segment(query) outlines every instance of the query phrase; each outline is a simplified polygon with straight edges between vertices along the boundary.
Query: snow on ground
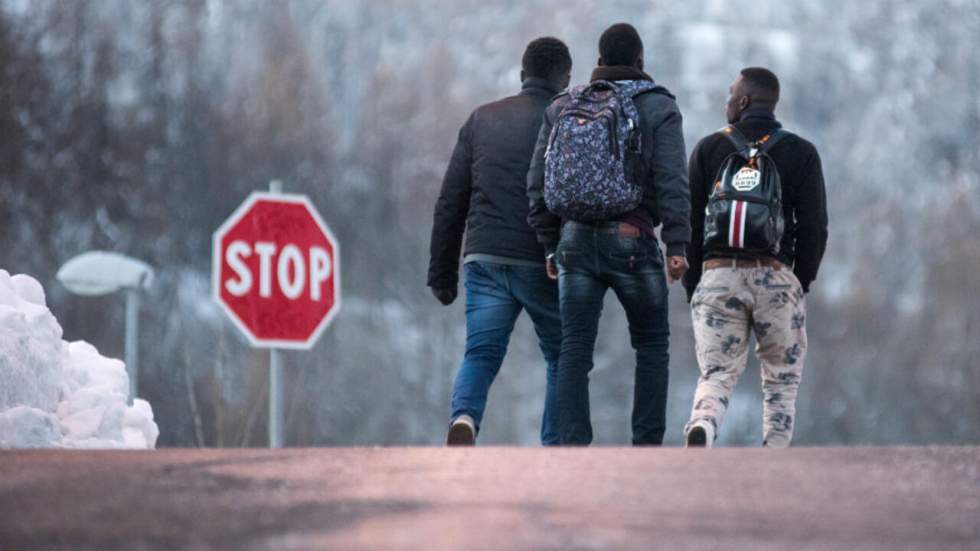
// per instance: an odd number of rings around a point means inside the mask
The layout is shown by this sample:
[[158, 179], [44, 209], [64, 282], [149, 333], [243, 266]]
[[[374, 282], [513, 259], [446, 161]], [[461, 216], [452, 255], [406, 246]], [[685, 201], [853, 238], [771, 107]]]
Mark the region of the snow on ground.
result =
[[46, 306], [44, 290], [38, 281], [24, 274], [12, 276], [0, 269], [0, 448], [44, 447], [91, 448], [154, 448], [159, 432], [149, 403], [138, 398], [131, 407], [126, 404], [129, 381], [123, 362], [104, 357], [91, 345], [82, 341], [69, 343], [62, 340], [62, 328]]

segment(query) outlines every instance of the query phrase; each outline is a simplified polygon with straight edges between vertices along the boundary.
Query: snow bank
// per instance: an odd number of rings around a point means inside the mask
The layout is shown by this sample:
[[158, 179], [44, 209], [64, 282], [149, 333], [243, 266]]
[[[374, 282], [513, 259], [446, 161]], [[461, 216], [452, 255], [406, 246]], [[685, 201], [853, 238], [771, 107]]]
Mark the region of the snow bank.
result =
[[62, 329], [46, 305], [44, 291], [40, 283], [25, 274], [12, 276], [0, 269], [0, 447], [135, 448], [154, 448], [159, 431], [148, 402], [137, 399], [132, 406], [127, 406], [128, 376], [122, 361], [104, 357], [90, 344], [80, 341], [69, 343], [62, 340]]

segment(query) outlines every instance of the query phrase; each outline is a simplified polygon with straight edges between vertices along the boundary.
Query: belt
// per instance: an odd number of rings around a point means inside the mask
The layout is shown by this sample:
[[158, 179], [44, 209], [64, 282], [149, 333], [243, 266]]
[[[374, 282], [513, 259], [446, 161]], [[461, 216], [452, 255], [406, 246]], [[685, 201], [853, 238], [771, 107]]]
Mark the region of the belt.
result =
[[720, 268], [755, 268], [768, 267], [777, 271], [790, 269], [786, 265], [776, 259], [770, 258], [746, 259], [748, 258], [714, 258], [704, 261], [702, 267], [703, 271]]
[[642, 232], [639, 228], [627, 222], [607, 221], [601, 221], [592, 223], [573, 221], [569, 221], [564, 225], [573, 228], [578, 227], [597, 231], [601, 233], [617, 233], [621, 236], [639, 238]]

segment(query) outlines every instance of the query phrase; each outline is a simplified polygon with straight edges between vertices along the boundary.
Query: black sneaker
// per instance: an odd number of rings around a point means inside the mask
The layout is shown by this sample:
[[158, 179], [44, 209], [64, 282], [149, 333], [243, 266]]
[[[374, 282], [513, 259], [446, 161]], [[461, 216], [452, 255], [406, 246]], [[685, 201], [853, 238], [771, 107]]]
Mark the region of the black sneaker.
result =
[[690, 448], [701, 447], [709, 447], [707, 431], [701, 426], [695, 426], [689, 431], [687, 436], [686, 447]]
[[449, 430], [447, 438], [447, 446], [474, 446], [476, 433], [475, 424], [474, 420], [469, 415], [463, 414], [453, 421]]
[[693, 427], [687, 436], [687, 447], [706, 447], [707, 435], [702, 427]]

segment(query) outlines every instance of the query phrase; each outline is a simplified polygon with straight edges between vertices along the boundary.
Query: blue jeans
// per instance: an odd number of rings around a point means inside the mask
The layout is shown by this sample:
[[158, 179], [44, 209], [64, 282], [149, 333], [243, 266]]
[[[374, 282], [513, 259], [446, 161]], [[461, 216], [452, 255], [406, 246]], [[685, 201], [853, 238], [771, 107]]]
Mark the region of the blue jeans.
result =
[[502, 364], [515, 322], [522, 309], [527, 311], [534, 325], [547, 366], [545, 402], [541, 428], [541, 441], [543, 445], [556, 445], [559, 441], [557, 428], [556, 393], [558, 359], [561, 347], [561, 319], [559, 314], [558, 285], [547, 278], [544, 263], [539, 267], [515, 266], [479, 261], [464, 264], [465, 277], [467, 338], [464, 358], [455, 380], [452, 398], [452, 420], [462, 414], [470, 414], [479, 429], [485, 408], [490, 387]]
[[634, 445], [658, 445], [662, 443], [665, 426], [669, 355], [668, 350], [669, 331], [667, 313], [667, 290], [661, 251], [655, 239], [647, 236], [633, 237], [622, 234], [619, 223], [609, 222], [592, 225], [569, 222], [564, 226], [557, 252], [561, 309], [563, 317], [563, 336], [558, 381], [559, 432], [562, 445], [588, 445], [592, 440], [588, 388], [599, 319], [607, 289], [612, 288], [625, 310], [636, 361], [632, 427]]

